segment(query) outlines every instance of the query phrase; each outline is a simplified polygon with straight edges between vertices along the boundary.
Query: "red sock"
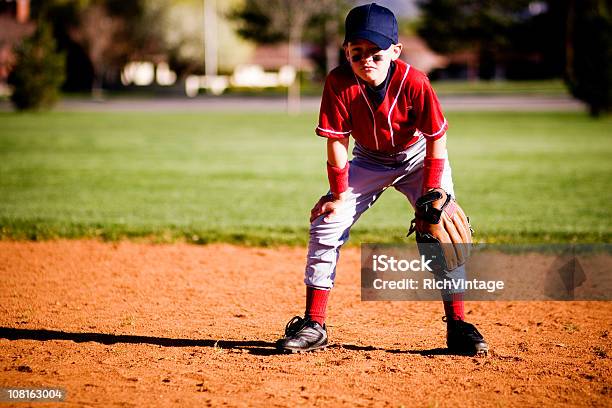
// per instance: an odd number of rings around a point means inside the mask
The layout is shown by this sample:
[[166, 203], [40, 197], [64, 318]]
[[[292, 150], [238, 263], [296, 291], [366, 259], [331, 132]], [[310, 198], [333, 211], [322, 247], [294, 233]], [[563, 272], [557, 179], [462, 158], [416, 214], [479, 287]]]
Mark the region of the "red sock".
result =
[[449, 300], [444, 300], [443, 302], [444, 304], [445, 314], [448, 320], [464, 320], [465, 317], [464, 312], [464, 308], [463, 293], [457, 293], [455, 294], [451, 294]]
[[326, 316], [326, 308], [329, 295], [330, 291], [326, 290], [317, 289], [307, 286], [306, 297], [306, 307], [305, 316], [310, 319], [317, 322], [322, 325], [324, 324]]

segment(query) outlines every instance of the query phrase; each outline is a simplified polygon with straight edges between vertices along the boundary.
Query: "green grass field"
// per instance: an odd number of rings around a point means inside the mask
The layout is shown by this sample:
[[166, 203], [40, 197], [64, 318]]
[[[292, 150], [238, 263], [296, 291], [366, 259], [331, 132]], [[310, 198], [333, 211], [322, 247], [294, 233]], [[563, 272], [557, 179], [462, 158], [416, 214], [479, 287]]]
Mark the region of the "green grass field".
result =
[[432, 83], [438, 95], [518, 95], [563, 96], [570, 95], [562, 80], [516, 81], [463, 81], [441, 80]]
[[[201, 243], [220, 241], [258, 245], [307, 243], [309, 210], [318, 197], [326, 191], [324, 140], [313, 135], [317, 116], [310, 114], [290, 118], [283, 114], [220, 114], [68, 113], [21, 114], [1, 113], [0, 118], [0, 236], [5, 239], [44, 239], [58, 237], [101, 237], [108, 240], [142, 236], [155, 241], [184, 240]], [[579, 113], [451, 113], [450, 118], [449, 149], [459, 201], [471, 217], [479, 242], [612, 242], [611, 210], [612, 142], [610, 131], [612, 118], [593, 120]], [[389, 190], [355, 226], [351, 241], [401, 242], [413, 215], [408, 203], [399, 193]]]

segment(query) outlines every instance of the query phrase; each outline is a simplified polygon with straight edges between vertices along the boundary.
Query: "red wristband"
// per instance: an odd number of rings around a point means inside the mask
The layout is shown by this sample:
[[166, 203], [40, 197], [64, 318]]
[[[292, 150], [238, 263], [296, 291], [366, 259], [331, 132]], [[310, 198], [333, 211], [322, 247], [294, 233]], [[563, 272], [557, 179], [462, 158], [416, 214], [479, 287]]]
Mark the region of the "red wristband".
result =
[[426, 157], [424, 161], [423, 187], [422, 188], [423, 192], [433, 188], [441, 188], [442, 175], [444, 170], [445, 160], [444, 158], [432, 158]]
[[349, 162], [347, 161], [346, 165], [342, 169], [338, 167], [333, 166], [327, 163], [327, 170], [331, 193], [332, 192], [336, 197], [348, 189], [348, 184]]

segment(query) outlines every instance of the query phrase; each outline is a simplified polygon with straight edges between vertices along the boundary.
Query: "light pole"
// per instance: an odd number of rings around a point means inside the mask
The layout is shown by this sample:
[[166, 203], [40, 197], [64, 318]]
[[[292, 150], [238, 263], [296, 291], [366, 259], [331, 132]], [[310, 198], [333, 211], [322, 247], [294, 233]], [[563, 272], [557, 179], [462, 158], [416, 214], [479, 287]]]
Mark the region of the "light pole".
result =
[[217, 23], [216, 0], [203, 0], [204, 12], [204, 54], [205, 74], [207, 77], [212, 76], [216, 76], [218, 71], [218, 46]]

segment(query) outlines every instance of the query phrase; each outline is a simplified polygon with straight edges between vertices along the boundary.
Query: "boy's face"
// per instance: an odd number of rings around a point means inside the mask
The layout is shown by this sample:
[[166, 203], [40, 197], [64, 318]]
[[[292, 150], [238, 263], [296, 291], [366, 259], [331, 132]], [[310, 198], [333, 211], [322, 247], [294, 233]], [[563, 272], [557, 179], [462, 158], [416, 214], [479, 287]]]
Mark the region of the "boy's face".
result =
[[388, 50], [382, 50], [375, 44], [367, 40], [358, 39], [353, 42], [349, 42], [345, 47], [346, 56], [354, 73], [365, 82], [373, 86], [378, 86], [385, 80], [391, 61], [398, 59], [401, 53], [402, 44], [393, 44]]

